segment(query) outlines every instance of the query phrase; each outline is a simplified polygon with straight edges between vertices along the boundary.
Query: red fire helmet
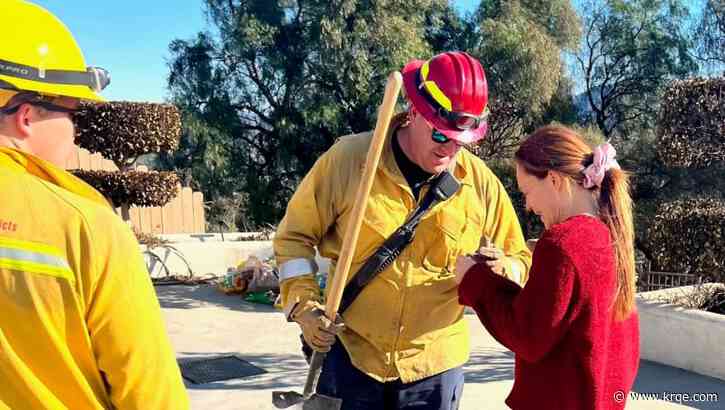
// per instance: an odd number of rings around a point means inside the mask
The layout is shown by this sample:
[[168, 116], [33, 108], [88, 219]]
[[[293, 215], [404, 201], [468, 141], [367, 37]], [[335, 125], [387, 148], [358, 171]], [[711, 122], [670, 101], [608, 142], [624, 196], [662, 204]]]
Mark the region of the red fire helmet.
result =
[[413, 60], [406, 64], [402, 72], [405, 90], [407, 97], [415, 109], [435, 128], [448, 137], [463, 143], [470, 143], [483, 139], [488, 128], [488, 88], [484, 70], [479, 61], [465, 52], [455, 51], [438, 54], [427, 61]]

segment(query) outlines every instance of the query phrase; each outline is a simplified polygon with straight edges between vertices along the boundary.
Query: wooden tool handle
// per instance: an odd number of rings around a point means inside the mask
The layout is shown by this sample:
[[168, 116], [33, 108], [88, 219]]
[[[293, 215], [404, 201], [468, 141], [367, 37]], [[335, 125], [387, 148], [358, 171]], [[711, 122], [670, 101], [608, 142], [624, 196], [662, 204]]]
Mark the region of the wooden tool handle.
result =
[[362, 178], [356, 194], [351, 216], [351, 223], [345, 233], [341, 251], [336, 270], [328, 291], [325, 311], [328, 318], [335, 320], [349, 272], [362, 221], [367, 205], [367, 201], [375, 176], [382, 150], [388, 131], [402, 83], [402, 75], [396, 71], [388, 76], [383, 101], [378, 110], [378, 116], [371, 143], [367, 155]]
[[490, 248], [491, 248], [493, 244], [490, 237], [486, 236], [484, 236], [483, 241], [483, 247]]

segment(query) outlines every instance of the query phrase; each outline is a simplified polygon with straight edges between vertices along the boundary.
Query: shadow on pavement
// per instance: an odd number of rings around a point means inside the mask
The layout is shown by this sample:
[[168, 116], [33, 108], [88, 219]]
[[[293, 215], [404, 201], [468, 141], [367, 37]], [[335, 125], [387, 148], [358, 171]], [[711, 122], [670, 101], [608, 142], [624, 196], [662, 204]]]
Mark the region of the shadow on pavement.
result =
[[[682, 405], [695, 409], [712, 410], [725, 408], [725, 381], [697, 374], [680, 369], [644, 360], [643, 359], [632, 391], [642, 394], [658, 394], [659, 400]], [[484, 348], [472, 352], [469, 362], [464, 366], [466, 383], [483, 383], [510, 380], [514, 378], [514, 355], [510, 351], [491, 348]], [[695, 393], [704, 394], [709, 396], [698, 395], [697, 399], [692, 397]], [[690, 394], [689, 400], [685, 400], [683, 394]], [[643, 397], [637, 400], [647, 400]], [[665, 391], [669, 396], [664, 396]]]
[[171, 285], [167, 286], [155, 286], [158, 299], [162, 308], [177, 309], [188, 309], [210, 307], [220, 307], [236, 311], [253, 312], [273, 312], [278, 311], [270, 305], [259, 304], [247, 302], [242, 299], [241, 295], [225, 295], [213, 285]]
[[287, 390], [302, 390], [307, 374], [308, 366], [301, 355], [249, 354], [242, 355], [236, 352], [223, 353], [219, 352], [209, 353], [181, 352], [178, 358], [192, 358], [197, 359], [229, 355], [233, 355], [267, 371], [267, 373], [243, 378], [203, 384], [194, 384], [185, 379], [184, 381], [188, 389], [193, 390], [258, 390], [262, 389]]
[[466, 383], [481, 383], [508, 380], [512, 379], [514, 374], [514, 355], [509, 351], [492, 348], [477, 349], [472, 351], [469, 361], [464, 365], [465, 379]]
[[[696, 409], [725, 409], [725, 381], [697, 374], [680, 369], [644, 360], [641, 360], [638, 374], [632, 391], [639, 393], [658, 393], [660, 400], [663, 400], [663, 392], [670, 393], [670, 399], [666, 401], [684, 405]], [[694, 400], [686, 400], [677, 401], [677, 396], [673, 395], [686, 393], [692, 395], [696, 393], [716, 393], [719, 399], [704, 401], [704, 397]]]

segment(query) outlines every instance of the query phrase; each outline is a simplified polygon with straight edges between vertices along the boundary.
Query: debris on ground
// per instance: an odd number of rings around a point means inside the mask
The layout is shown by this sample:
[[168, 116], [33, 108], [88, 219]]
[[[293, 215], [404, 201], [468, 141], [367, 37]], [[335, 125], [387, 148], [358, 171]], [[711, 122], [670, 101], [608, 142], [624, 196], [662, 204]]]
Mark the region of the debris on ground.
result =
[[227, 295], [240, 294], [245, 301], [254, 303], [273, 304], [279, 294], [279, 277], [273, 259], [263, 261], [255, 256], [251, 256], [244, 261], [238, 264], [236, 268], [230, 268], [226, 274], [218, 284], [218, 288]]
[[214, 275], [210, 275], [205, 277], [193, 277], [177, 275], [168, 275], [168, 276], [157, 278], [152, 278], [152, 282], [155, 286], [172, 285], [200, 285], [213, 284], [219, 281], [219, 277]]

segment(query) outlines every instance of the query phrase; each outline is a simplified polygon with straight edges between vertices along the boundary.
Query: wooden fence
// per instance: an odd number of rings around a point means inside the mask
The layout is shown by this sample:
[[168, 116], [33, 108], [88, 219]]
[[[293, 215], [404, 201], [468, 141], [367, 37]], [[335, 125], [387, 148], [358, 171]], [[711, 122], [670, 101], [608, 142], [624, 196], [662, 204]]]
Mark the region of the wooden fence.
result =
[[[201, 233], [206, 232], [205, 213], [203, 196], [202, 192], [193, 192], [191, 188], [183, 188], [179, 187], [179, 194], [171, 201], [163, 207], [133, 207], [129, 209], [130, 222], [137, 231], [152, 234]], [[87, 150], [78, 148], [74, 154], [66, 161], [66, 169], [102, 170], [109, 171], [117, 171], [118, 169], [114, 163], [97, 153], [92, 154]], [[135, 169], [141, 171], [148, 171], [146, 167], [140, 166]], [[121, 209], [117, 208], [117, 213], [121, 216]]]

